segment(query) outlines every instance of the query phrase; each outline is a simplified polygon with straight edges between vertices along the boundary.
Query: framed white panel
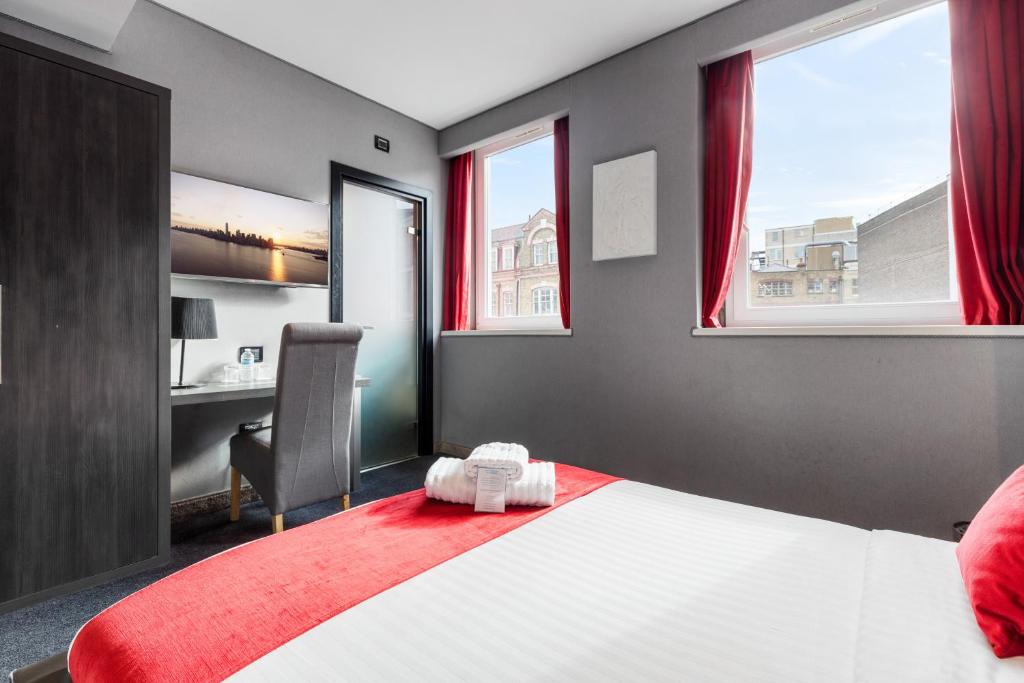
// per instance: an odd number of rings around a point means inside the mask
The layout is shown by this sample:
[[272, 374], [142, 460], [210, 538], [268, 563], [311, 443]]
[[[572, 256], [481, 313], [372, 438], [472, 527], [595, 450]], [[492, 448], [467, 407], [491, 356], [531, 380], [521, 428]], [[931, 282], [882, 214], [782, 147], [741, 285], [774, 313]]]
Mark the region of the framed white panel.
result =
[[593, 166], [593, 243], [592, 256], [594, 261], [657, 255], [657, 160], [656, 151], [653, 150]]

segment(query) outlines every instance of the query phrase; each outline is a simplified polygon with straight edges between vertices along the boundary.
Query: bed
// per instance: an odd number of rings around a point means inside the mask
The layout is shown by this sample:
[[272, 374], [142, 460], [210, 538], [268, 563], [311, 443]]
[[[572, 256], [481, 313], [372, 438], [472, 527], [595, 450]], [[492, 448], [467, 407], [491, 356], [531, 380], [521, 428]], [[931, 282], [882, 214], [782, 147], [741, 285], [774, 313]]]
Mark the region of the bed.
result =
[[1024, 658], [998, 660], [977, 627], [961, 581], [952, 543], [889, 531], [873, 531], [705, 498], [558, 464], [558, 494], [553, 509], [516, 508], [503, 515], [473, 514], [470, 508], [426, 500], [422, 490], [383, 500], [222, 553], [141, 590], [93, 618], [77, 635], [68, 655], [74, 682], [118, 680], [263, 681], [527, 680], [818, 681], [936, 681], [995, 682], [1024, 681]]

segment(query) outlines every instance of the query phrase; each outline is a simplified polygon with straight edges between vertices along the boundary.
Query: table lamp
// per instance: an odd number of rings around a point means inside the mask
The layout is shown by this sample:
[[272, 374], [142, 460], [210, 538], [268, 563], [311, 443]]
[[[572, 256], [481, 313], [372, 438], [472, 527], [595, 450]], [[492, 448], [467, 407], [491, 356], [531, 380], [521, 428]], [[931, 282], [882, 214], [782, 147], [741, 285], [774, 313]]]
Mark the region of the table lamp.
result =
[[179, 380], [177, 384], [172, 385], [172, 389], [194, 388], [199, 385], [183, 385], [183, 372], [185, 353], [185, 340], [192, 339], [217, 339], [217, 333], [216, 318], [213, 300], [208, 298], [198, 298], [172, 297], [171, 314], [171, 338], [181, 340], [181, 358], [179, 368]]

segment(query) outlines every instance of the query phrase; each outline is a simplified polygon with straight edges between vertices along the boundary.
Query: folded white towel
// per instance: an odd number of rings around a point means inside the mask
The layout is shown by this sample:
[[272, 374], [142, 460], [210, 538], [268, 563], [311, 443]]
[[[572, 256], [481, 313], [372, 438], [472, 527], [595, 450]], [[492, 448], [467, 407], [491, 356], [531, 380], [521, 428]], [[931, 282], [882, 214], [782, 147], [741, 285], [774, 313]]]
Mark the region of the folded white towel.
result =
[[528, 450], [520, 444], [495, 442], [477, 446], [463, 464], [467, 476], [476, 480], [478, 467], [501, 469], [507, 471], [508, 481], [517, 482], [522, 478], [526, 466], [529, 460]]
[[[425, 482], [426, 495], [430, 498], [453, 503], [474, 504], [476, 493], [476, 481], [466, 476], [463, 459], [442, 457], [437, 460], [428, 471]], [[506, 505], [553, 506], [555, 494], [555, 473], [554, 464], [549, 462], [527, 463], [522, 478], [518, 481], [509, 483], [506, 488]]]

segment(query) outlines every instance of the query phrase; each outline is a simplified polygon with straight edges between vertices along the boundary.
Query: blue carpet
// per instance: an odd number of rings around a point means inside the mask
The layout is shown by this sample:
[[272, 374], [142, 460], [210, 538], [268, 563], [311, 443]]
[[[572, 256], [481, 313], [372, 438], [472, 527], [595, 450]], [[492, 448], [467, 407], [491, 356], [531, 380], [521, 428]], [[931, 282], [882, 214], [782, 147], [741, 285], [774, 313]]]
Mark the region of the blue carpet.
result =
[[[173, 572], [234, 546], [268, 535], [271, 527], [269, 511], [260, 502], [242, 506], [240, 522], [229, 523], [227, 510], [195, 518], [174, 529], [174, 537], [182, 539], [171, 546], [171, 562], [166, 566], [0, 615], [0, 680], [6, 681], [10, 672], [67, 649], [75, 633], [90, 618], [116, 601]], [[422, 487], [426, 471], [436, 458], [422, 457], [363, 473], [361, 490], [351, 495], [353, 506]], [[292, 528], [339, 512], [339, 501], [328, 501], [285, 514], [285, 528]]]

